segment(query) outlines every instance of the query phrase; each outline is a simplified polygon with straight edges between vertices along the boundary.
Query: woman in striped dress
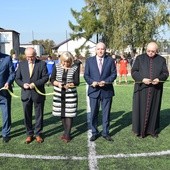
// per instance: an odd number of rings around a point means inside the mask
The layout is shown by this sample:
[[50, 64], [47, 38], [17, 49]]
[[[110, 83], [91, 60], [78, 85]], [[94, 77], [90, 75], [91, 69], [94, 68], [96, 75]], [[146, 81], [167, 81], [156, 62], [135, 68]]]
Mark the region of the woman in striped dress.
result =
[[64, 127], [64, 132], [61, 138], [63, 140], [68, 143], [71, 139], [71, 135], [70, 137], [72, 127], [73, 117], [75, 117], [77, 112], [77, 92], [76, 88], [79, 84], [79, 71], [78, 66], [73, 64], [73, 57], [71, 53], [69, 52], [63, 52], [60, 57], [60, 64], [56, 64], [51, 75], [51, 83], [52, 83], [54, 87], [53, 106], [53, 110], [52, 114], [55, 116], [60, 116], [62, 121], [63, 129]]

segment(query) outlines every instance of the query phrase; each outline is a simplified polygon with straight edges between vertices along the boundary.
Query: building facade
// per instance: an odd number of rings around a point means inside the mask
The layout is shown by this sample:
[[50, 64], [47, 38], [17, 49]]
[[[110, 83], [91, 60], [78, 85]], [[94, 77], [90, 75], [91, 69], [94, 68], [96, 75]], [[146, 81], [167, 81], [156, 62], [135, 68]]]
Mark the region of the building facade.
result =
[[[82, 37], [83, 38], [72, 40], [71, 38], [64, 41], [60, 43], [54, 47], [53, 48], [53, 52], [58, 55], [60, 55], [62, 52], [67, 51], [71, 52], [75, 57], [76, 53], [76, 50], [79, 49], [79, 52], [81, 56], [86, 57], [88, 57], [85, 55], [93, 56], [91, 55], [95, 55], [95, 51], [96, 43], [95, 43], [89, 40], [87, 42], [86, 39]], [[82, 46], [83, 44], [83, 48], [79, 48]]]
[[13, 50], [17, 56], [19, 55], [19, 51], [20, 41], [19, 37], [20, 35], [19, 33], [13, 30], [8, 30], [1, 28], [0, 29], [0, 52], [5, 53], [9, 55], [11, 54], [11, 50]]
[[44, 53], [44, 46], [43, 45], [39, 45], [38, 43], [38, 45], [28, 44], [21, 44], [20, 47], [20, 53], [23, 54], [24, 54], [24, 52], [27, 47], [31, 47], [35, 49], [38, 57], [41, 57]]

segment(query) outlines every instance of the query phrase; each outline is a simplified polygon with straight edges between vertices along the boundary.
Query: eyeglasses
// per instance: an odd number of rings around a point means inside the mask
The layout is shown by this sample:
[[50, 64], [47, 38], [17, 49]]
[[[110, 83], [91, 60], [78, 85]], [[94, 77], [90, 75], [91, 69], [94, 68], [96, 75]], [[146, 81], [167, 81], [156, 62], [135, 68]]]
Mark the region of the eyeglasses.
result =
[[147, 50], [148, 53], [156, 53], [156, 51], [152, 50]]

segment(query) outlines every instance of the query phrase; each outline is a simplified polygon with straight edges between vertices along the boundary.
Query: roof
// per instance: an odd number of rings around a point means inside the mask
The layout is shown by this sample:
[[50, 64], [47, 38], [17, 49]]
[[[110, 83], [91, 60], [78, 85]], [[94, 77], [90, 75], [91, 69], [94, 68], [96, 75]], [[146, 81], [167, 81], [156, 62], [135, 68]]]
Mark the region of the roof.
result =
[[62, 45], [66, 43], [72, 39], [70, 38], [68, 39], [67, 39], [64, 41], [63, 41], [52, 48], [53, 49], [57, 49]]
[[[72, 40], [74, 41], [74, 39], [68, 38], [70, 39], [65, 39], [67, 40], [63, 41], [52, 48], [53, 49], [57, 49], [64, 44]], [[95, 43], [93, 41], [89, 40], [87, 41], [89, 41], [93, 43]], [[82, 38], [84, 38], [83, 36]], [[79, 39], [81, 39], [80, 37]]]
[[0, 32], [15, 32], [17, 34], [21, 34], [16, 31], [12, 30], [8, 30], [0, 27]]

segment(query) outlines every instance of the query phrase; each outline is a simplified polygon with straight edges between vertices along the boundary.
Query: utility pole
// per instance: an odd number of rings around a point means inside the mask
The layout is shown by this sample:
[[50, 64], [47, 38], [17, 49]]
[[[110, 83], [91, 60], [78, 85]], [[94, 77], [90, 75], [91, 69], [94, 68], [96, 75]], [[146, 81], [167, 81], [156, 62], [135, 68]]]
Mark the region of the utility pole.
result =
[[34, 32], [32, 30], [32, 41], [34, 41]]
[[66, 31], [66, 39], [67, 43], [66, 41], [67, 47], [67, 52], [68, 50], [68, 40], [67, 33], [67, 29]]

